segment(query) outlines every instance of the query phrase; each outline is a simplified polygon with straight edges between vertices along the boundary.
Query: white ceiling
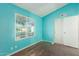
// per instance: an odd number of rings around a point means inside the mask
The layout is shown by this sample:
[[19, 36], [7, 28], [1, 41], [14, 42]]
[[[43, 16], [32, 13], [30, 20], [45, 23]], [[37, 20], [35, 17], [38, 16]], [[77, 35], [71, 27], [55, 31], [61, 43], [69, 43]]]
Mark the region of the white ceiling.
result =
[[58, 9], [64, 6], [64, 5], [68, 5], [64, 3], [16, 3], [17, 6], [21, 6], [20, 7], [30, 11], [35, 14], [39, 16], [44, 16], [52, 12], [53, 12]]

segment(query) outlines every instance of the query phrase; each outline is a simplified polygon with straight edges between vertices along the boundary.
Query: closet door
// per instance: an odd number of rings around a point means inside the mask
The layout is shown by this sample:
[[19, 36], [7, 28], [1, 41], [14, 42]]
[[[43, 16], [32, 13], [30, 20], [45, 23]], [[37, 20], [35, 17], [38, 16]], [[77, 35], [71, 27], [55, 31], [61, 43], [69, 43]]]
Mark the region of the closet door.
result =
[[78, 16], [71, 16], [73, 17], [68, 17], [63, 19], [63, 35], [62, 33], [63, 37], [64, 45], [70, 46], [73, 47], [78, 47]]
[[63, 44], [62, 35], [62, 20], [61, 19], [57, 19], [56, 21], [55, 19], [55, 43]]

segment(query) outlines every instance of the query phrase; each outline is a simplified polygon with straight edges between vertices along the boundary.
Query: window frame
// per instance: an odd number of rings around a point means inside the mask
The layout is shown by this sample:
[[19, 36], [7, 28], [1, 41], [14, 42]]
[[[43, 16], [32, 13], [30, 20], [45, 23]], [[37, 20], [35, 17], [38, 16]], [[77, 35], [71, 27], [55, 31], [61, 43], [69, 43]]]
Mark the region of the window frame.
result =
[[32, 20], [34, 24], [34, 34], [31, 36], [27, 36], [23, 38], [17, 39], [16, 36], [17, 38], [16, 34], [17, 36], [16, 31], [16, 25], [17, 23], [16, 22], [17, 18], [16, 20], [17, 15], [19, 15], [30, 19], [30, 17], [29, 16], [25, 16], [19, 13], [15, 13], [15, 41], [23, 40], [29, 38], [33, 38], [31, 37], [35, 36], [35, 24], [33, 20]]

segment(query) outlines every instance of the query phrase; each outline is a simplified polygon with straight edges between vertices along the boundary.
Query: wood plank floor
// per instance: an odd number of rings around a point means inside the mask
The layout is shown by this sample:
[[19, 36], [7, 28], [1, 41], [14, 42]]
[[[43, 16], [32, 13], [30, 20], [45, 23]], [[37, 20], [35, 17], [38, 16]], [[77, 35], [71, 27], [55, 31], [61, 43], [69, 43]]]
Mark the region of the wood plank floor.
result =
[[41, 42], [37, 44], [23, 50], [17, 53], [12, 55], [13, 56], [79, 56], [79, 49], [77, 48], [69, 47], [64, 45], [58, 44], [51, 45], [53, 44], [46, 42]]

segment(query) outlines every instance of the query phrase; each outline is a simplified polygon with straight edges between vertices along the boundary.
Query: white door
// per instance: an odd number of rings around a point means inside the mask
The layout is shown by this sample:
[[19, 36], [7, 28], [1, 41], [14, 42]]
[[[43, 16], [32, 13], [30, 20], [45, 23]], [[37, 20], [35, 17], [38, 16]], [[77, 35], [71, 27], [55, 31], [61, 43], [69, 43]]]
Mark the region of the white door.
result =
[[73, 17], [68, 17], [63, 19], [63, 31], [62, 35], [63, 39], [64, 43], [63, 41], [64, 45], [65, 45], [73, 47], [78, 47], [78, 16], [71, 16]]
[[56, 21], [55, 19], [55, 43], [63, 44], [62, 35], [62, 20], [61, 19], [57, 19]]

